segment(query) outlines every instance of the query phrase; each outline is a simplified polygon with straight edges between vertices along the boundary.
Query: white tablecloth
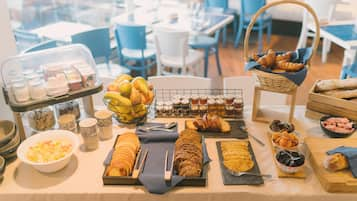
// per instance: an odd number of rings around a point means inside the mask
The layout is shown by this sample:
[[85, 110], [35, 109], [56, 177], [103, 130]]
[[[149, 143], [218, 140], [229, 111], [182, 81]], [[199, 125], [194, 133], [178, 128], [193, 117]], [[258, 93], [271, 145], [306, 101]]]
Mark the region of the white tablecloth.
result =
[[[307, 179], [281, 179], [277, 178], [275, 166], [272, 159], [272, 155], [266, 132], [268, 127], [267, 124], [251, 122], [250, 117], [251, 110], [247, 106], [245, 114], [245, 119], [249, 132], [261, 139], [266, 143], [265, 147], [260, 146], [252, 139], [250, 139], [259, 165], [262, 173], [272, 174], [275, 177], [271, 180], [265, 180], [265, 184], [260, 186], [224, 186], [222, 181], [215, 143], [216, 139], [206, 139], [207, 146], [209, 154], [212, 160], [210, 164], [208, 176], [208, 182], [206, 187], [178, 187], [163, 195], [156, 195], [150, 194], [141, 186], [104, 186], [102, 183], [102, 176], [104, 168], [102, 164], [105, 157], [112, 146], [115, 138], [107, 141], [100, 142], [100, 147], [96, 150], [91, 152], [77, 151], [76, 155], [65, 169], [53, 174], [43, 174], [38, 172], [31, 167], [24, 164], [16, 160], [7, 167], [4, 180], [0, 185], [0, 201], [54, 200], [58, 201], [62, 200], [71, 201], [98, 201], [141, 200], [145, 201], [176, 200], [188, 200], [192, 201], [199, 200], [224, 201], [241, 200], [253, 200], [276, 201], [282, 200], [297, 201], [305, 201], [309, 200], [320, 201], [331, 201], [342, 200], [340, 201], [357, 200], [357, 194], [327, 193], [321, 186], [309, 164], [307, 164]], [[318, 121], [311, 120], [304, 117], [305, 110], [303, 106], [297, 106], [295, 115], [296, 119], [294, 123], [301, 134], [319, 137], [323, 137], [323, 133], [319, 127]], [[279, 111], [286, 112], [289, 110], [286, 106], [274, 108]], [[126, 131], [129, 128], [116, 128], [116, 134]], [[184, 128], [183, 119], [178, 119], [179, 125], [179, 130]], [[279, 113], [275, 113], [280, 119], [287, 115]], [[172, 119], [158, 119], [155, 121], [172, 121]]]

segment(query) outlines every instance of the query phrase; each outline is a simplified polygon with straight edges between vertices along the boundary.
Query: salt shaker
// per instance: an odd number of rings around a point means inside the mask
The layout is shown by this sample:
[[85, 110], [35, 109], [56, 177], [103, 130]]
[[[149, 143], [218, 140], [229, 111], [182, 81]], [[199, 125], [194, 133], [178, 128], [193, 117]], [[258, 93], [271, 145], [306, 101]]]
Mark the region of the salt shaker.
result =
[[106, 140], [111, 139], [113, 135], [112, 132], [112, 112], [108, 110], [100, 110], [94, 113], [96, 114], [94, 115], [97, 120], [97, 125], [99, 129], [99, 138], [102, 140]]
[[93, 150], [97, 149], [99, 141], [98, 139], [97, 130], [97, 120], [94, 118], [88, 118], [83, 120], [79, 122], [80, 132], [83, 138], [85, 148], [88, 150]]

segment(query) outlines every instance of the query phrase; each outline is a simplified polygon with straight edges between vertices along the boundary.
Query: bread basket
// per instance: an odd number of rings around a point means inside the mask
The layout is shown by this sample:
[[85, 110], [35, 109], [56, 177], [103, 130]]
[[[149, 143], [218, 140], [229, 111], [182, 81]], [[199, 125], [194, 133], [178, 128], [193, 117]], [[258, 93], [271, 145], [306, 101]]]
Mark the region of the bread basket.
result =
[[[251, 21], [247, 29], [244, 41], [244, 56], [245, 62], [249, 62], [248, 50], [249, 46], [249, 40], [251, 31], [259, 16], [263, 13], [268, 9], [274, 6], [282, 4], [293, 4], [301, 6], [307, 10], [312, 16], [315, 22], [315, 36], [314, 41], [312, 47], [312, 55], [316, 52], [319, 43], [320, 35], [320, 27], [318, 18], [314, 10], [307, 4], [303, 2], [294, 0], [279, 0], [281, 1], [276, 1], [268, 4], [261, 8], [257, 12], [251, 19]], [[260, 70], [254, 69], [253, 72], [257, 77], [257, 81], [260, 85], [261, 88], [272, 91], [279, 92], [289, 92], [294, 90], [299, 86], [284, 76], [278, 74], [266, 72]], [[305, 66], [308, 70], [312, 56], [311, 55]]]

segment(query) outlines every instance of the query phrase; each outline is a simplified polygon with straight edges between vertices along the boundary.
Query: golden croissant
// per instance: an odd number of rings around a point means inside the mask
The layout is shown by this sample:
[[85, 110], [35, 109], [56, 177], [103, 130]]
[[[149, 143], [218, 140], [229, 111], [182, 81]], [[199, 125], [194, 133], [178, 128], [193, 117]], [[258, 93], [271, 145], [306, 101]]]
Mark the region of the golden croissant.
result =
[[258, 63], [262, 66], [266, 68], [272, 68], [275, 63], [276, 55], [275, 51], [274, 51], [270, 49], [269, 49], [266, 55], [263, 56], [258, 59], [257, 62]]
[[282, 61], [281, 61], [277, 63], [277, 67], [280, 69], [285, 70], [288, 72], [296, 72], [302, 69], [303, 67], [304, 69], [304, 64], [302, 63], [297, 63]]
[[292, 54], [292, 52], [287, 52], [283, 54], [281, 54], [276, 56], [276, 58], [275, 62], [277, 63], [281, 61], [288, 61], [286, 62], [290, 61]]

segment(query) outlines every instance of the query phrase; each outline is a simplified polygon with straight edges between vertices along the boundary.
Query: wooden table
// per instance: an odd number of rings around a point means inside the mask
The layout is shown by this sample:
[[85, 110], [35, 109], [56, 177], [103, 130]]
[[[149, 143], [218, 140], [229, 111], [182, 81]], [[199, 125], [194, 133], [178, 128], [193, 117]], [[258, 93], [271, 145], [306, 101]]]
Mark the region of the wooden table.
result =
[[[297, 201], [329, 201], [344, 200], [342, 201], [356, 200], [357, 194], [328, 193], [323, 190], [308, 162], [307, 165], [307, 177], [305, 180], [301, 179], [278, 179], [267, 137], [267, 124], [261, 123], [257, 123], [250, 121], [251, 107], [245, 107], [245, 119], [249, 132], [262, 140], [266, 143], [266, 147], [261, 146], [252, 139], [250, 139], [258, 162], [262, 173], [273, 174], [273, 180], [265, 180], [265, 184], [260, 186], [224, 186], [221, 175], [215, 143], [217, 139], [206, 139], [207, 148], [209, 155], [212, 160], [210, 164], [208, 176], [208, 182], [206, 187], [178, 187], [163, 195], [156, 195], [150, 194], [141, 186], [103, 186], [101, 177], [104, 169], [102, 163], [105, 157], [112, 146], [115, 138], [105, 141], [100, 142], [99, 148], [91, 152], [85, 152], [79, 149], [68, 166], [64, 169], [54, 174], [41, 174], [29, 166], [24, 164], [17, 160], [8, 165], [5, 174], [5, 178], [0, 185], [0, 200], [5, 201], [49, 200], [84, 201], [94, 201], [143, 200], [147, 201], [174, 200], [188, 200], [192, 201], [201, 200], [223, 201], [240, 200], [251, 200], [278, 201], [282, 200]], [[305, 106], [296, 106], [295, 121], [296, 129], [304, 136], [312, 136], [324, 138], [323, 134], [317, 122], [304, 117], [305, 110]], [[274, 114], [280, 117], [284, 116], [288, 112], [289, 108], [285, 106], [278, 106], [274, 108]], [[114, 134], [118, 134], [127, 131], [131, 128], [117, 127]], [[182, 130], [184, 125], [184, 119], [174, 119], [178, 121], [179, 125], [179, 130]], [[172, 121], [173, 119], [156, 119], [157, 122], [165, 122]], [[357, 135], [351, 136], [355, 138]]]
[[37, 34], [41, 37], [44, 37], [49, 39], [62, 41], [66, 42], [70, 42], [71, 40], [71, 36], [75, 34], [93, 29], [93, 27], [89, 25], [64, 21], [62, 21], [51, 24], [32, 30], [31, 32]]

